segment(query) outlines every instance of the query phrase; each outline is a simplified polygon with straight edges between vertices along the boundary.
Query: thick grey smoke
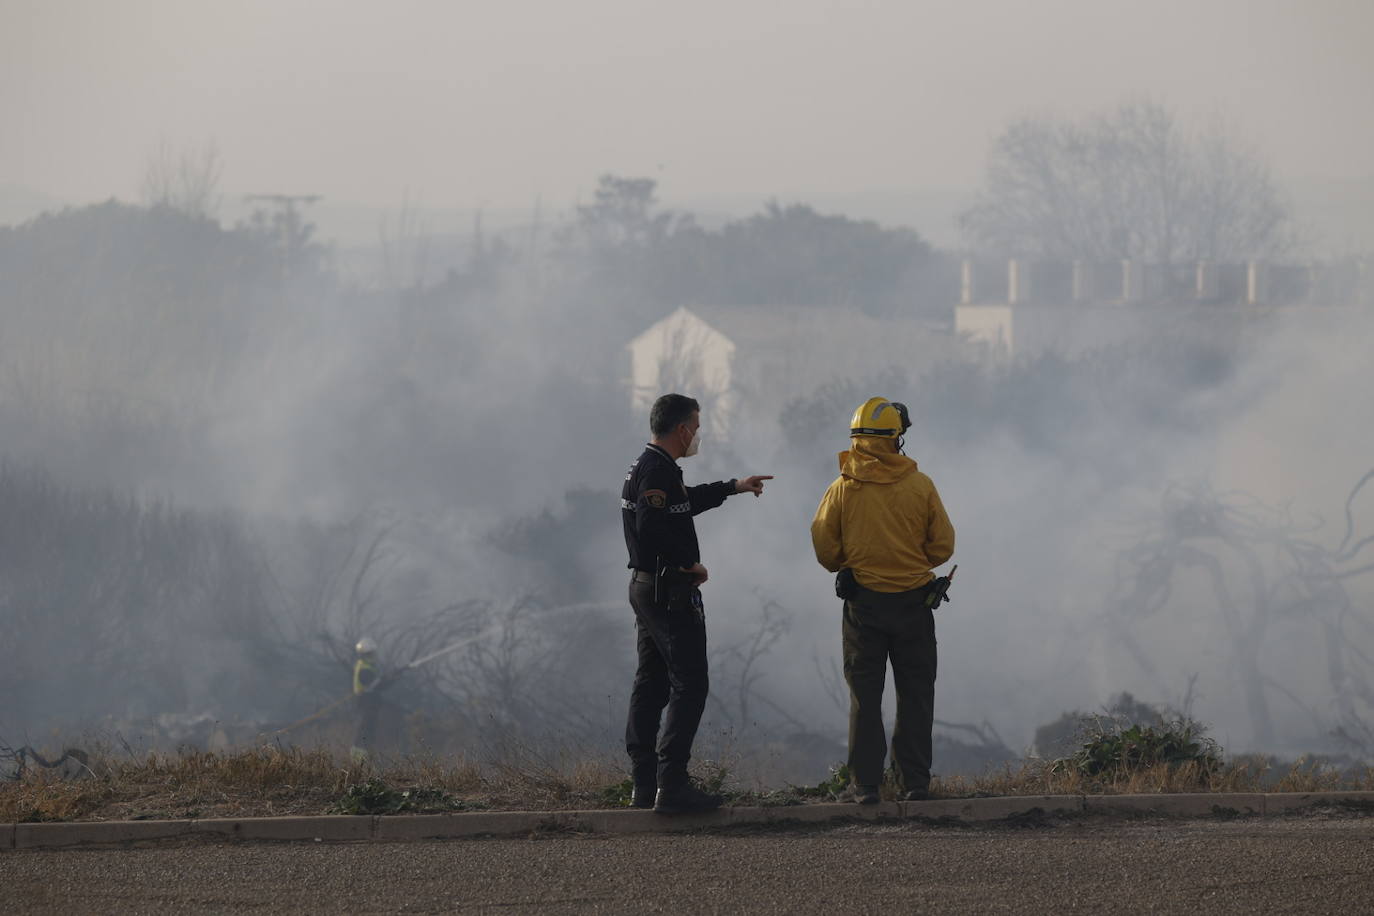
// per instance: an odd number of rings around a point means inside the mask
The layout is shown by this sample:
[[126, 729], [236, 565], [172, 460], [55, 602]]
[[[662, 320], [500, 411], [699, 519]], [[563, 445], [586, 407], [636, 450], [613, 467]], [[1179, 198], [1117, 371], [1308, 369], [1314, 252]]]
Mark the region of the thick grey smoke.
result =
[[[276, 725], [313, 710], [346, 683], [346, 646], [368, 625], [395, 635], [394, 661], [427, 633], [463, 638], [493, 625], [503, 634], [446, 662], [431, 684], [397, 699], [433, 709], [466, 697], [454, 720], [518, 725], [522, 716], [601, 748], [617, 743], [633, 651], [617, 505], [620, 480], [648, 434], [627, 390], [624, 345], [686, 295], [649, 288], [573, 241], [508, 251], [436, 286], [388, 293], [339, 287], [326, 269], [304, 267], [284, 278], [267, 239], [163, 211], [103, 205], [6, 230], [8, 327], [0, 434], [15, 468], [38, 468], [78, 503], [162, 498], [200, 518], [220, 518], [238, 553], [187, 547], [171, 527], [152, 547], [171, 551], [150, 619], [138, 593], [90, 593], [51, 603], [44, 627], [9, 599], [7, 654], [27, 657], [0, 738], [169, 712]], [[711, 580], [705, 591], [716, 666], [709, 747], [819, 735], [832, 758], [845, 732], [836, 598], [810, 550], [808, 522], [842, 448], [852, 408], [874, 393], [907, 401], [916, 419], [906, 449], [936, 481], [959, 533], [955, 600], [940, 611], [939, 719], [991, 725], [1014, 750], [1029, 746], [1035, 727], [1070, 709], [1094, 709], [1123, 689], [1152, 702], [1188, 706], [1231, 749], [1294, 752], [1335, 748], [1342, 681], [1320, 624], [1329, 607], [1286, 610], [1257, 647], [1272, 728], [1257, 733], [1244, 665], [1213, 583], [1193, 566], [1173, 571], [1171, 599], [1136, 620], [1122, 556], [1170, 523], [1168, 492], [1202, 493], [1241, 512], [1289, 512], [1300, 538], [1335, 545], [1344, 530], [1344, 496], [1374, 461], [1368, 312], [1295, 307], [1240, 317], [1234, 339], [1138, 338], [1097, 353], [999, 361], [932, 321], [953, 299], [927, 277], [915, 315], [824, 307], [761, 318], [805, 358], [781, 368], [769, 395], [745, 400], [728, 427], [708, 414], [702, 455], [685, 463], [689, 483], [760, 472], [777, 475], [762, 499], [738, 497], [698, 520]], [[1371, 576], [1344, 580], [1358, 625], [1339, 632], [1369, 657]], [[137, 657], [101, 665], [113, 682], [94, 683], [80, 673], [102, 639], [141, 647]], [[58, 537], [41, 559], [48, 574], [76, 582], [83, 558]], [[348, 596], [365, 548], [383, 530], [382, 558], [361, 581], [374, 598], [364, 607]], [[1224, 581], [1248, 614], [1245, 561], [1225, 557]], [[865, 345], [853, 331], [863, 321], [901, 329], [894, 346]], [[1258, 538], [1269, 577], [1284, 573], [1281, 545]], [[1374, 493], [1366, 492], [1355, 513], [1366, 534], [1374, 528]], [[103, 631], [63, 627], [64, 615], [109, 623]], [[104, 552], [112, 577], [140, 556]], [[172, 270], [166, 287], [148, 280], [150, 266]], [[722, 329], [760, 317], [742, 306]], [[265, 591], [237, 595], [230, 586], [252, 580]], [[24, 540], [27, 528], [10, 518], [10, 538]], [[48, 255], [64, 239], [69, 262]]]
[[[973, 390], [940, 383], [956, 366], [910, 369], [905, 388], [886, 382], [834, 403], [821, 437], [776, 452], [764, 469], [778, 473], [769, 505], [733, 506], [703, 520], [718, 602], [735, 612], [757, 604], [753, 591], [777, 597], [797, 623], [763, 686], [796, 699], [798, 708], [825, 711], [836, 729], [843, 718], [823, 700], [811, 656], [830, 664], [838, 652], [838, 603], [829, 596], [829, 578], [812, 562], [805, 525], [843, 440], [849, 410], [869, 393], [910, 400], [918, 416], [906, 449], [935, 480], [959, 532], [956, 599], [940, 611], [941, 668], [936, 715], [955, 722], [990, 722], [1013, 747], [1029, 746], [1034, 728], [1073, 708], [1092, 712], [1121, 690], [1182, 709], [1213, 726], [1224, 747], [1294, 753], [1336, 747], [1330, 732], [1340, 724], [1337, 692], [1357, 689], [1338, 672], [1322, 626], [1335, 607], [1299, 606], [1279, 614], [1257, 650], [1274, 725], [1271, 734], [1255, 734], [1236, 642], [1210, 578], [1197, 568], [1173, 572], [1173, 596], [1154, 613], [1133, 618], [1122, 557], [1166, 524], [1166, 493], [1201, 493], [1264, 520], [1252, 546], [1263, 560], [1266, 584], [1283, 592], [1283, 577], [1296, 571], [1283, 555], [1282, 532], [1334, 548], [1345, 533], [1344, 502], [1352, 486], [1374, 465], [1374, 406], [1367, 395], [1374, 377], [1361, 342], [1371, 330], [1369, 315], [1346, 309], [1315, 314], [1297, 310], [1267, 317], [1260, 337], [1223, 353], [1225, 376], [1205, 383], [1187, 377], [1170, 351], [1187, 343], [1138, 341], [1080, 363], [1023, 368], [1017, 386], [1002, 386], [1006, 410], [988, 410]], [[1370, 576], [1344, 580], [1358, 623], [1343, 631], [1357, 653], [1369, 651]], [[1224, 581], [1245, 617], [1254, 613], [1253, 574], [1223, 549]], [[1363, 535], [1374, 527], [1374, 494], [1366, 490], [1353, 509]]]

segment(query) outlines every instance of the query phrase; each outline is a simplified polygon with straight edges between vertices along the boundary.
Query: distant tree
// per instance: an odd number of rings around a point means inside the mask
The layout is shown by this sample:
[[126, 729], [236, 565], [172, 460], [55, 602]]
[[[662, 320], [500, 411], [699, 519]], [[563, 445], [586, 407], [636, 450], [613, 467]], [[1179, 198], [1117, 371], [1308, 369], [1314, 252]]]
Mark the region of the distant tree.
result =
[[328, 248], [315, 239], [316, 225], [302, 217], [301, 208], [314, 203], [320, 199], [319, 195], [267, 193], [245, 195], [245, 201], [266, 203], [272, 208], [259, 207], [254, 210], [248, 223], [237, 227], [271, 240], [277, 249], [278, 271], [282, 279], [294, 278], [317, 273], [324, 269]]
[[574, 221], [561, 232], [564, 253], [586, 267], [587, 294], [602, 306], [616, 302], [625, 314], [638, 313], [645, 318], [684, 303], [713, 303], [852, 306], [876, 315], [916, 311], [925, 303], [947, 306], [955, 294], [955, 274], [915, 231], [821, 213], [806, 205], [768, 202], [760, 213], [710, 232], [699, 227], [690, 214], [659, 208], [653, 179], [604, 175], [591, 204], [578, 207]]
[[782, 205], [770, 200], [759, 214], [724, 226], [719, 239], [722, 263], [719, 275], [724, 298], [735, 302], [855, 306], [871, 313], [891, 313], [912, 307], [912, 299], [919, 299], [937, 261], [929, 245], [911, 228], [884, 228], [871, 221], [857, 221], [841, 215], [821, 214], [805, 204]]
[[699, 272], [678, 263], [682, 251], [693, 246], [681, 244], [688, 235], [699, 239], [704, 235], [688, 214], [659, 208], [655, 193], [656, 182], [649, 178], [626, 178], [608, 174], [601, 177], [591, 203], [577, 207], [574, 219], [557, 234], [563, 264], [573, 269], [569, 279], [579, 290], [578, 297], [584, 300], [583, 315], [593, 309], [622, 318], [636, 316], [650, 320], [665, 308], [679, 303]]
[[[48, 214], [17, 227], [0, 229], [0, 313], [7, 331], [0, 339], [0, 401], [22, 383], [31, 391], [33, 417], [52, 421], [99, 391], [101, 402], [147, 419], [171, 409], [188, 418], [216, 397], [262, 352], [280, 309], [280, 283], [272, 239], [246, 229], [225, 230], [217, 221], [166, 207], [141, 207], [112, 202]], [[78, 456], [62, 452], [50, 457], [62, 461]], [[15, 408], [11, 398], [0, 407]]]
[[222, 171], [222, 162], [217, 145], [211, 140], [199, 149], [186, 148], [175, 152], [164, 139], [149, 157], [145, 166], [141, 189], [142, 201], [150, 207], [169, 207], [197, 217], [215, 217], [221, 204], [218, 189]]
[[576, 218], [564, 240], [601, 253], [650, 248], [664, 241], [675, 231], [691, 226], [693, 221], [689, 215], [657, 209], [656, 182], [648, 178], [626, 178], [608, 174], [601, 176], [591, 204], [578, 206]]
[[1180, 128], [1171, 112], [1159, 104], [1141, 100], [1077, 121], [1047, 117], [1022, 119], [1009, 126], [992, 144], [984, 186], [977, 201], [961, 215], [961, 225], [971, 245], [982, 252], [1057, 260], [1109, 260], [1129, 258], [1164, 264], [1202, 259], [1233, 261], [1278, 255], [1293, 244], [1291, 215], [1264, 162], [1218, 124], [1194, 136]]

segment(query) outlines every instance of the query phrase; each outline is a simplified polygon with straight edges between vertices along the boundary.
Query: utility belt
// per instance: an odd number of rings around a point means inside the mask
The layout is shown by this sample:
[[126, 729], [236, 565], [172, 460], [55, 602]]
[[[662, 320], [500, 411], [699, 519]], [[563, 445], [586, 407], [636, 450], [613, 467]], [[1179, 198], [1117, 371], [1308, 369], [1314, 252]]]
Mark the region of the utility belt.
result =
[[883, 593], [864, 588], [858, 584], [851, 568], [842, 568], [836, 576], [835, 589], [837, 597], [847, 601], [857, 597], [863, 590], [877, 595], [899, 594], [915, 598], [923, 605], [933, 610], [938, 608], [940, 604], [951, 600], [947, 594], [956, 565], [949, 576], [937, 577], [914, 589], [900, 593]]
[[672, 567], [664, 567], [656, 573], [639, 569], [632, 570], [631, 583], [652, 584], [654, 588], [654, 602], [665, 600], [670, 593], [680, 592], [695, 588], [695, 579], [692, 574]]

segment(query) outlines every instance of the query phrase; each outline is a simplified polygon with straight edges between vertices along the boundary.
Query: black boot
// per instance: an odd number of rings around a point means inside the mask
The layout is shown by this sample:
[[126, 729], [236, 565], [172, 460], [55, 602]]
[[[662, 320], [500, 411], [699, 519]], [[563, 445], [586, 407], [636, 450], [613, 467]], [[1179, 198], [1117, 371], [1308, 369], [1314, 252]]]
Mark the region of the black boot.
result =
[[631, 806], [638, 809], [649, 809], [655, 806], [656, 787], [652, 784], [645, 785], [635, 784], [632, 791]]
[[878, 804], [880, 800], [879, 787], [871, 785], [852, 785], [834, 797], [840, 803], [856, 803], [862, 805]]
[[685, 784], [679, 787], [658, 789], [654, 809], [657, 814], [673, 815], [708, 811], [718, 808], [724, 801], [723, 796], [705, 792], [689, 784]]

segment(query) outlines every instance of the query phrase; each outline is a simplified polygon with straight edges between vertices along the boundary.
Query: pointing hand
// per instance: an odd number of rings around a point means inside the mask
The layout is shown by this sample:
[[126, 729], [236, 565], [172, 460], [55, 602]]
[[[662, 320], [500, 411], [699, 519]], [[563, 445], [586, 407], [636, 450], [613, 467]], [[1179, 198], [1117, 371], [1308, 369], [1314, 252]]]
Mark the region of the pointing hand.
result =
[[736, 480], [736, 493], [752, 492], [756, 497], [762, 494], [764, 488], [763, 481], [774, 479], [773, 475], [756, 475]]

